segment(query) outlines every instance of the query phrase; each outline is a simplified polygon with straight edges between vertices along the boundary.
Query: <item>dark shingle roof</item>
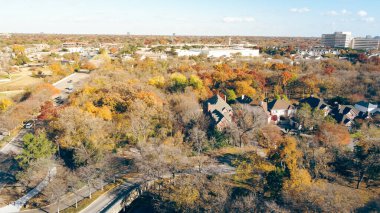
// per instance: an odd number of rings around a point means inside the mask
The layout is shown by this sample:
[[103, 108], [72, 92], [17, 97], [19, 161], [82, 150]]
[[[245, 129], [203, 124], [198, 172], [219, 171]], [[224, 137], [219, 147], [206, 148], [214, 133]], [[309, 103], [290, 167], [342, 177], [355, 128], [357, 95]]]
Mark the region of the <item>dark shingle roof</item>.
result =
[[329, 107], [329, 105], [322, 100], [323, 99], [313, 97], [310, 97], [300, 100], [300, 103], [305, 103], [309, 104], [312, 109], [316, 109], [315, 108], [320, 110], [325, 109]]
[[232, 116], [231, 118], [230, 112], [232, 112], [232, 110], [231, 106], [226, 103], [225, 100], [218, 95], [216, 95], [212, 97], [205, 102], [207, 111], [211, 113], [211, 115], [217, 125], [224, 117], [225, 119], [231, 122], [232, 120]]

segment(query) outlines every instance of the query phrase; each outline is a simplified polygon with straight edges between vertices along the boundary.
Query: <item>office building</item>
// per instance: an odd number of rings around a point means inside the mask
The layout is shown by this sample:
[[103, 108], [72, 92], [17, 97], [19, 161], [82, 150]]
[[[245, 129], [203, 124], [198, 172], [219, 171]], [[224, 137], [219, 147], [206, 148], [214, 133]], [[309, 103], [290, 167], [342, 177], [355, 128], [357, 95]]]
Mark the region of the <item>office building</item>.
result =
[[333, 34], [323, 34], [322, 37], [322, 45], [327, 47], [342, 48], [346, 48], [350, 47], [351, 39], [352, 41], [352, 36], [351, 32], [336, 32]]
[[371, 50], [379, 50], [380, 48], [380, 38], [378, 37], [373, 38], [369, 36], [368, 36], [364, 38], [356, 38], [352, 39], [351, 46], [352, 49]]

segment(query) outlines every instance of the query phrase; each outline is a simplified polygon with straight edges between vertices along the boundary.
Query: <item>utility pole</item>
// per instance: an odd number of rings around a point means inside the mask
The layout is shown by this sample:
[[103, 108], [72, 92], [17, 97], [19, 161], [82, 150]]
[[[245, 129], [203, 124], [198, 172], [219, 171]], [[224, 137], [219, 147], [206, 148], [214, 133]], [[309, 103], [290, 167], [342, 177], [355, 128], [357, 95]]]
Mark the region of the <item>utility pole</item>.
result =
[[172, 34], [171, 43], [174, 44], [174, 40], [176, 35], [175, 33]]

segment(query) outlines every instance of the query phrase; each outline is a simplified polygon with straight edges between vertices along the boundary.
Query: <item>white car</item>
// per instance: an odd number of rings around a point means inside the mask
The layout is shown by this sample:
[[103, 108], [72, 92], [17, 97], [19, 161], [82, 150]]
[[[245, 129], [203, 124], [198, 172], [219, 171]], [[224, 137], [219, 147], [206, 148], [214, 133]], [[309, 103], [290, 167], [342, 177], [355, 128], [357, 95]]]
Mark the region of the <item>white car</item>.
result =
[[31, 129], [33, 125], [33, 123], [29, 122], [28, 124], [27, 122], [24, 126], [25, 129]]

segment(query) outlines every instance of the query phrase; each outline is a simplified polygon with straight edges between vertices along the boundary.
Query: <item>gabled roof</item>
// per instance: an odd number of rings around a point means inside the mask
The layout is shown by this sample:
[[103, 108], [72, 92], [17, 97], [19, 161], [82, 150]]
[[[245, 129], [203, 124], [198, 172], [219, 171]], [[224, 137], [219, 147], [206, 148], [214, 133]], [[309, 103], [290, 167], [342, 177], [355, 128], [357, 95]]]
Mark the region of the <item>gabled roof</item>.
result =
[[353, 112], [351, 113], [357, 114], [353, 116], [355, 117], [360, 116], [359, 113], [359, 111], [352, 106], [350, 105], [339, 105], [339, 106], [334, 108], [330, 113], [330, 114], [338, 123], [342, 123], [346, 125], [350, 123], [350, 121], [355, 120], [350, 118], [349, 119], [348, 113]]
[[207, 110], [211, 115], [217, 125], [223, 118], [224, 118], [230, 122], [232, 121], [232, 116], [229, 114], [233, 111], [232, 110], [231, 106], [226, 103], [219, 95], [216, 95], [212, 97], [205, 102]]
[[314, 108], [321, 110], [330, 108], [328, 104], [321, 99], [319, 98], [311, 97], [310, 97], [300, 100], [300, 103], [305, 103], [309, 104], [312, 109], [316, 109]]
[[269, 111], [274, 110], [285, 110], [291, 108], [292, 106], [289, 101], [284, 100], [280, 99], [275, 99], [277, 100], [273, 100], [273, 101], [268, 103], [268, 109]]
[[347, 113], [352, 112], [356, 114], [359, 114], [359, 110], [357, 110], [354, 106], [350, 105], [341, 105], [339, 108], [339, 113], [343, 114], [344, 115], [349, 114]]
[[356, 105], [358, 105], [364, 107], [368, 109], [369, 108], [377, 108], [377, 105], [367, 102], [363, 101], [358, 102]]

